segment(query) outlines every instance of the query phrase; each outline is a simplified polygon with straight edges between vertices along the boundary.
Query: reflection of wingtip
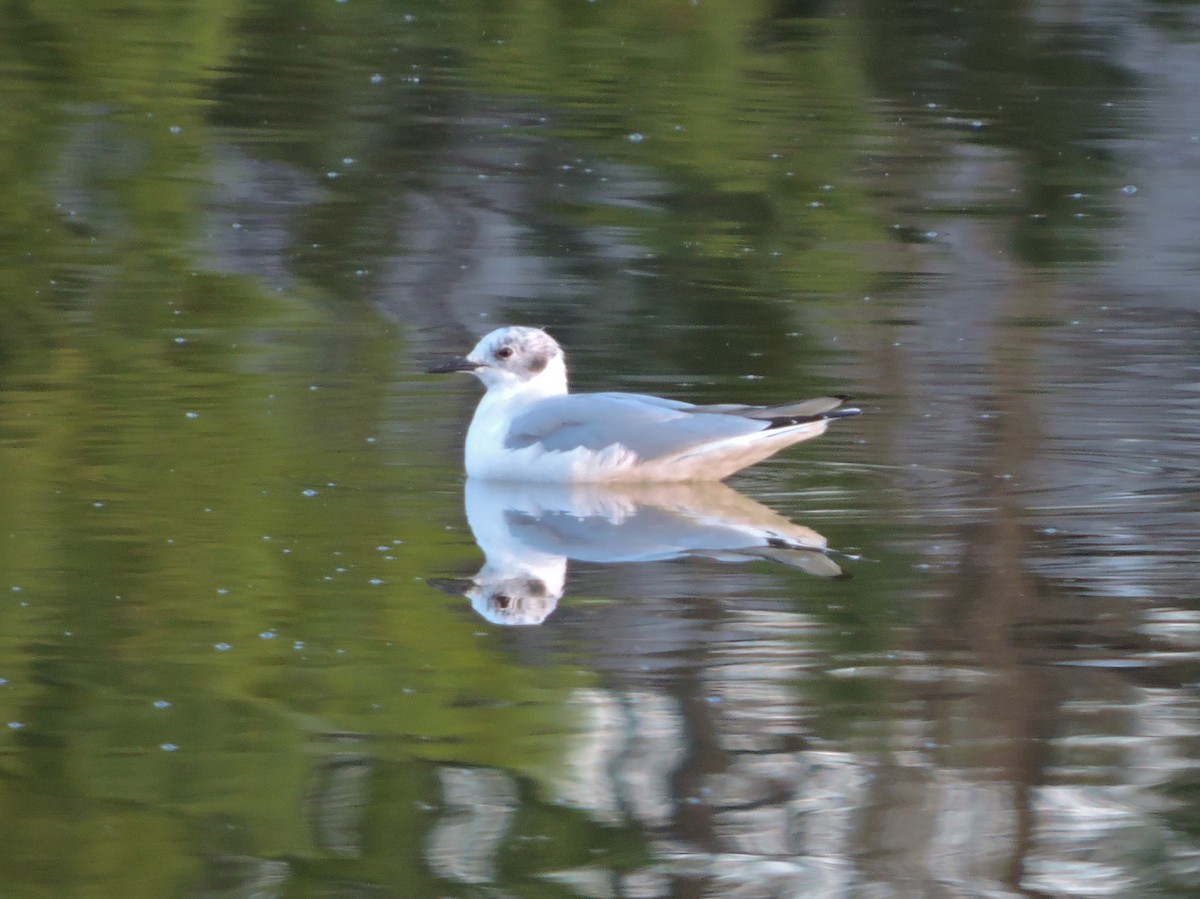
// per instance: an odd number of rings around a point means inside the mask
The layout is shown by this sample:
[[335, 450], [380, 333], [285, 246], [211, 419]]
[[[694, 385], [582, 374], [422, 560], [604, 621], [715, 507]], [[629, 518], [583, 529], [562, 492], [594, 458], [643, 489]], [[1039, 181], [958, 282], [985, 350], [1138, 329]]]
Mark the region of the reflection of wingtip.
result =
[[825, 549], [793, 546], [787, 547], [771, 546], [754, 554], [761, 558], [788, 566], [811, 575], [831, 579], [836, 579], [846, 576], [844, 570], [830, 558]]

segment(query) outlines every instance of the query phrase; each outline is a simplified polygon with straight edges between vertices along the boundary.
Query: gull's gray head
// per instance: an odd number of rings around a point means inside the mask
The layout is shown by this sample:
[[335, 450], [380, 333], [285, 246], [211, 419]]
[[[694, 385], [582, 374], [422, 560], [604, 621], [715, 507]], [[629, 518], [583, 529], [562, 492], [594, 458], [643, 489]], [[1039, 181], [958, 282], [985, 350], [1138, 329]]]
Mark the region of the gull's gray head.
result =
[[494, 330], [482, 338], [468, 355], [429, 370], [433, 372], [466, 371], [478, 377], [488, 389], [499, 388], [512, 390], [533, 387], [546, 394], [566, 393], [566, 372], [564, 354], [558, 343], [546, 332], [537, 328], [510, 326]]

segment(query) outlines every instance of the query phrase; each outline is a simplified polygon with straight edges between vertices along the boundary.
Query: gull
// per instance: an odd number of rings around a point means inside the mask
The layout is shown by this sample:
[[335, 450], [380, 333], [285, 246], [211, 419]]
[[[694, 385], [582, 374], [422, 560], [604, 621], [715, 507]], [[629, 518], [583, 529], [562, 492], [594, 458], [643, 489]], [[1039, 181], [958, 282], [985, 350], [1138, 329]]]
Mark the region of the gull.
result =
[[623, 482], [718, 481], [787, 447], [822, 434], [831, 420], [859, 414], [860, 409], [844, 406], [847, 397], [828, 397], [774, 406], [730, 404], [700, 405], [648, 395], [615, 392], [569, 393], [564, 351], [550, 335], [538, 328], [507, 326], [486, 334], [468, 354], [428, 369], [428, 373], [467, 372], [478, 378], [486, 388], [469, 426], [465, 446], [465, 468], [470, 477], [490, 480], [588, 483]]
[[467, 520], [486, 562], [472, 579], [430, 578], [427, 582], [441, 591], [468, 598], [477, 613], [492, 623], [502, 625], [539, 625], [554, 611], [564, 593], [569, 560], [600, 564], [637, 563], [700, 558], [726, 563], [771, 561], [821, 577], [839, 577], [844, 575], [822, 535], [790, 520], [721, 483], [614, 484], [501, 482], [468, 478], [463, 491]]

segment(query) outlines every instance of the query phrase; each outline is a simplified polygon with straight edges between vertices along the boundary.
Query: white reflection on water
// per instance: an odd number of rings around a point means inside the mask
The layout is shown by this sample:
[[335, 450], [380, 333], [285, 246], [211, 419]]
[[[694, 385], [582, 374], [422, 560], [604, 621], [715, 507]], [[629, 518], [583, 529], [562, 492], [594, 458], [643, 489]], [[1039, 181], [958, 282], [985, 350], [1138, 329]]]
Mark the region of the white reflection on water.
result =
[[482, 769], [444, 767], [438, 770], [446, 810], [431, 833], [425, 854], [431, 868], [440, 876], [459, 883], [481, 884], [495, 881], [496, 855], [510, 827], [517, 808], [517, 796], [513, 781], [502, 772]]
[[432, 579], [434, 586], [469, 597], [476, 612], [494, 624], [535, 625], [545, 622], [564, 593], [568, 559], [602, 563], [646, 562], [699, 557], [725, 562], [770, 560], [820, 576], [835, 577], [843, 571], [830, 557], [825, 538], [720, 483], [610, 486], [488, 482], [470, 478], [465, 487], [466, 512], [473, 534], [487, 561], [472, 580]]

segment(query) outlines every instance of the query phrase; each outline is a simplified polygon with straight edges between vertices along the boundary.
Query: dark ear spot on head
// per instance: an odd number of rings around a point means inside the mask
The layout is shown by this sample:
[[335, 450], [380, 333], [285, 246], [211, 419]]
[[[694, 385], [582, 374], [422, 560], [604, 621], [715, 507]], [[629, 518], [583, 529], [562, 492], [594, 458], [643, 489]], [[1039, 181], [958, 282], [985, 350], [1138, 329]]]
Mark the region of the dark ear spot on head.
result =
[[549, 356], [545, 354], [539, 354], [531, 357], [526, 366], [527, 370], [534, 374], [539, 373], [545, 369], [549, 360]]

